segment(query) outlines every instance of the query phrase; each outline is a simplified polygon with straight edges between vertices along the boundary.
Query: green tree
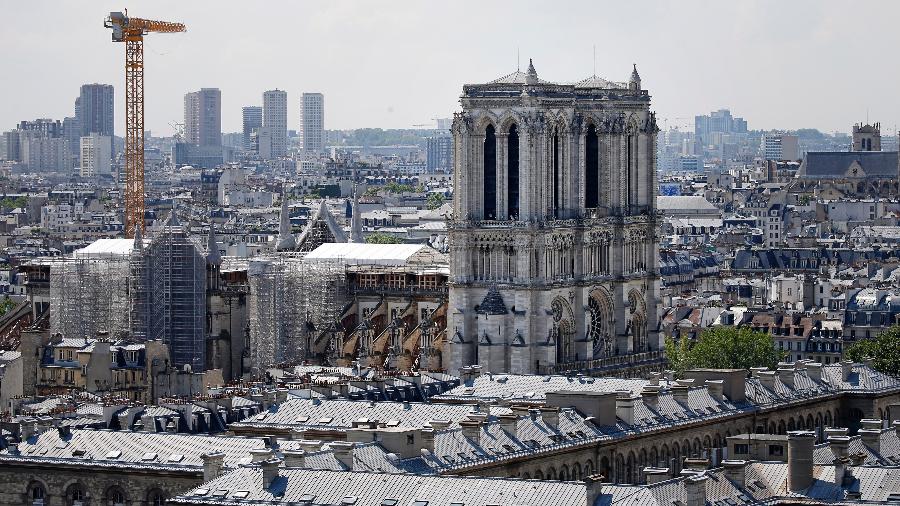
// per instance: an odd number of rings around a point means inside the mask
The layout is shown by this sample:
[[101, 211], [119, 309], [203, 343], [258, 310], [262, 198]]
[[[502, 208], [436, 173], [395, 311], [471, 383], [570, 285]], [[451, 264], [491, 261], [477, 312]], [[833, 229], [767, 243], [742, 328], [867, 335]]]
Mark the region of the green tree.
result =
[[0, 303], [0, 316], [5, 315], [9, 311], [15, 307], [16, 307], [17, 303], [10, 298], [9, 296], [5, 296]]
[[443, 194], [438, 193], [434, 193], [427, 196], [426, 203], [427, 209], [432, 210], [436, 209], [442, 206], [445, 202], [445, 198]]
[[375, 244], [402, 244], [404, 241], [401, 239], [389, 234], [381, 232], [376, 232], [365, 237], [366, 243]]
[[767, 333], [759, 332], [746, 327], [733, 327], [718, 326], [705, 329], [695, 341], [682, 337], [678, 342], [668, 337], [665, 342], [667, 358], [671, 367], [680, 376], [685, 370], [699, 368], [734, 369], [746, 369], [763, 366], [773, 368], [786, 356], [783, 351], [777, 349], [774, 342]]
[[880, 372], [893, 375], [900, 375], [900, 326], [894, 325], [875, 338], [863, 339], [852, 345], [846, 351], [847, 357], [856, 362], [860, 362], [867, 358], [872, 358], [874, 368]]

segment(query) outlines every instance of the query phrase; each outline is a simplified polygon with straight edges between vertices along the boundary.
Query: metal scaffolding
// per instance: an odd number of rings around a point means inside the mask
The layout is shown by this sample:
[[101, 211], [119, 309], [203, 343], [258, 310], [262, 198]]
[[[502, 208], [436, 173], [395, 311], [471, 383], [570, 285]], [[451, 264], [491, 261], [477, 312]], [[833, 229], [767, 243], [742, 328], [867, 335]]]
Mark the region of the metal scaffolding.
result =
[[98, 332], [105, 331], [115, 338], [120, 338], [129, 332], [129, 256], [125, 254], [110, 254], [86, 258], [71, 257], [55, 260], [50, 265], [50, 323], [52, 332], [59, 332], [68, 337], [96, 336]]
[[248, 269], [250, 292], [248, 300], [248, 314], [252, 375], [259, 377], [268, 367], [278, 364], [301, 361], [309, 356], [310, 343], [314, 341], [320, 332], [336, 320], [347, 299], [344, 266], [341, 261], [308, 263], [300, 255], [288, 253], [275, 256], [251, 260]]

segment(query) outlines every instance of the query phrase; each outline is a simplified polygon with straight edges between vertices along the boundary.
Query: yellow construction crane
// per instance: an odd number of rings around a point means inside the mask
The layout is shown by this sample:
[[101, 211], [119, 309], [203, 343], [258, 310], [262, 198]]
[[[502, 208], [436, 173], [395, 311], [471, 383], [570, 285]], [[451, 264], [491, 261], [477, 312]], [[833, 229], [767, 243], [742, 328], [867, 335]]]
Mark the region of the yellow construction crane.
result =
[[104, 27], [112, 29], [112, 41], [126, 43], [125, 65], [126, 83], [125, 92], [126, 104], [125, 171], [126, 175], [125, 194], [125, 229], [126, 237], [133, 237], [136, 226], [143, 232], [144, 222], [144, 110], [143, 57], [143, 36], [150, 32], [158, 32], [169, 33], [186, 31], [185, 24], [128, 17], [127, 12], [111, 12], [104, 22]]

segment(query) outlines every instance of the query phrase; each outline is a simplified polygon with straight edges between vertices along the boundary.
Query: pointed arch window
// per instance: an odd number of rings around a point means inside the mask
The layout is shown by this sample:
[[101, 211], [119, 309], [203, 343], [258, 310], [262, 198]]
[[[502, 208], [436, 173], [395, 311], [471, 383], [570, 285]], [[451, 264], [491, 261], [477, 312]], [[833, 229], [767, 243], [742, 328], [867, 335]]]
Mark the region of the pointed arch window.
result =
[[507, 192], [508, 214], [511, 219], [518, 219], [519, 213], [519, 137], [517, 127], [514, 123], [509, 129], [507, 141], [508, 155], [507, 182]]
[[595, 208], [599, 206], [599, 170], [598, 147], [598, 137], [595, 126], [592, 123], [588, 128], [585, 140], [585, 208]]
[[484, 206], [483, 219], [490, 220], [496, 219], [496, 184], [497, 180], [496, 159], [496, 138], [494, 126], [490, 125], [486, 128], [485, 135], [483, 155], [484, 179], [483, 194]]
[[552, 204], [553, 216], [558, 218], [561, 198], [560, 191], [560, 141], [558, 132], [555, 132], [553, 138], [552, 154], [553, 168], [553, 186], [552, 184], [553, 191]]

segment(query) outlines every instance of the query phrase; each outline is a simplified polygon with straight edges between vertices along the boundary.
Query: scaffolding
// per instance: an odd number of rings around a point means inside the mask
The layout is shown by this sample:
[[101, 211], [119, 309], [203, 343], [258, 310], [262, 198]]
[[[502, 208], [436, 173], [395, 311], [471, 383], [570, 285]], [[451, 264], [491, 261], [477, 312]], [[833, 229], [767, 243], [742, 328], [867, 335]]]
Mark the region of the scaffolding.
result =
[[52, 261], [50, 268], [50, 323], [52, 332], [58, 332], [67, 337], [94, 337], [101, 331], [105, 331], [115, 338], [124, 337], [129, 331], [129, 254], [110, 254], [84, 258], [75, 256]]
[[177, 221], [173, 214], [165, 225], [156, 230], [149, 244], [140, 246], [135, 251], [130, 264], [131, 281], [131, 329], [134, 337], [143, 340], [160, 340], [168, 346], [173, 365], [180, 367], [188, 366], [195, 371], [201, 371], [205, 369], [206, 341], [206, 260], [202, 247]]
[[342, 261], [306, 263], [302, 255], [288, 253], [275, 256], [251, 260], [248, 267], [250, 290], [248, 301], [248, 319], [250, 334], [250, 349], [252, 373], [255, 377], [260, 377], [268, 367], [278, 364], [295, 363], [312, 357], [315, 351], [312, 345], [320, 332], [329, 327], [338, 318], [347, 298], [344, 268]]

